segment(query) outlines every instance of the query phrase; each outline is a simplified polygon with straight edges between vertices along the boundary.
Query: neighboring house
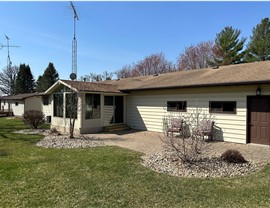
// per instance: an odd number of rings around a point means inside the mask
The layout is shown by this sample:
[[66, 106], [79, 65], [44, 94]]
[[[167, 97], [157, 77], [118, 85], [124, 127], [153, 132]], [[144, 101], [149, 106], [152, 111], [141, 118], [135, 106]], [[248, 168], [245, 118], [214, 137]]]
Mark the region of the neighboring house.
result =
[[129, 78], [117, 80], [110, 80], [96, 83], [60, 80], [47, 90], [44, 94], [52, 94], [52, 126], [63, 131], [68, 131], [69, 123], [64, 110], [66, 94], [73, 90], [79, 93], [78, 112], [78, 117], [75, 124], [75, 129], [77, 133], [87, 133], [100, 131], [102, 127], [119, 123], [125, 123], [134, 129], [163, 132], [163, 119], [167, 116], [177, 116], [181, 113], [189, 113], [197, 109], [201, 109], [210, 114], [214, 117], [216, 126], [219, 130], [215, 136], [218, 139], [230, 142], [245, 143], [253, 143], [270, 145], [270, 61], [224, 66], [215, 69], [201, 69], [175, 72], [157, 75]]
[[44, 93], [24, 93], [26, 94], [22, 94], [7, 96], [2, 97], [1, 104], [1, 111], [11, 112], [15, 116], [22, 116], [23, 113], [28, 110], [36, 110], [43, 111], [46, 117], [51, 116], [51, 110], [50, 99], [48, 95], [44, 95]]

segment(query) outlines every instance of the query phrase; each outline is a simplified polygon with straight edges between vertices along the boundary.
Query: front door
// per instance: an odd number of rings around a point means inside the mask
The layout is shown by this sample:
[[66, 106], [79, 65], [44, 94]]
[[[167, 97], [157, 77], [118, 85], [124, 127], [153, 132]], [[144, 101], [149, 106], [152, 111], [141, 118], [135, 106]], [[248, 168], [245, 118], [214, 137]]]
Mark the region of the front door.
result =
[[123, 123], [124, 121], [124, 101], [123, 96], [104, 96], [104, 124], [105, 126], [113, 124]]
[[248, 128], [248, 142], [258, 144], [270, 145], [270, 96], [251, 96], [253, 97], [248, 97]]

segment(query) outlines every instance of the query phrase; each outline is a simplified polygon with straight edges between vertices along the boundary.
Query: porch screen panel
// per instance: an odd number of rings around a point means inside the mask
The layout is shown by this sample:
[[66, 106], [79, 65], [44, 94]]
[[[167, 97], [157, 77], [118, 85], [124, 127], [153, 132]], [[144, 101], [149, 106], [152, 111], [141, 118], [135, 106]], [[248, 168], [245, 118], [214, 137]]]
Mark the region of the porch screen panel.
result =
[[52, 95], [54, 96], [54, 107], [53, 105], [54, 115], [56, 117], [63, 117], [63, 94], [56, 94]]
[[76, 93], [66, 93], [66, 118], [71, 118], [69, 117], [77, 119], [78, 103], [78, 98]]
[[100, 94], [86, 94], [85, 97], [85, 107], [86, 105], [85, 114], [85, 119], [99, 119], [100, 117]]

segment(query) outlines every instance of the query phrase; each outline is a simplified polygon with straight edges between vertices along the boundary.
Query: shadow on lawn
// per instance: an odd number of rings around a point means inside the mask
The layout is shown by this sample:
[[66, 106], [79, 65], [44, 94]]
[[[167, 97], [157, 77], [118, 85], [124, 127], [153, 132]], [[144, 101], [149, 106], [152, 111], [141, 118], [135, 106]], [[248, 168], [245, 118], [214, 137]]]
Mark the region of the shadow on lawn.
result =
[[0, 134], [0, 139], [3, 139], [11, 141], [17, 141], [26, 142], [31, 144], [35, 144], [42, 139], [42, 136], [40, 135], [27, 135], [11, 133], [8, 133], [4, 134]]
[[1, 150], [0, 148], [0, 157], [8, 156], [8, 152], [5, 150]]

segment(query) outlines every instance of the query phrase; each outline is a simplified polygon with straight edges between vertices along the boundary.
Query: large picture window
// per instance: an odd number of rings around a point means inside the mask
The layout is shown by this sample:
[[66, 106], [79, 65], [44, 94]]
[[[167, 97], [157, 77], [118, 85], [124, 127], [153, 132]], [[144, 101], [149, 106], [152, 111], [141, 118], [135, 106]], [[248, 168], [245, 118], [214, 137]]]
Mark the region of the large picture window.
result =
[[236, 101], [210, 101], [209, 104], [209, 112], [212, 113], [213, 113], [236, 114]]
[[187, 102], [185, 101], [167, 101], [167, 111], [175, 111], [186, 112], [187, 108]]
[[52, 95], [54, 96], [54, 106], [53, 104], [54, 116], [57, 117], [63, 117], [63, 94], [56, 94]]
[[85, 97], [85, 107], [86, 105], [85, 114], [85, 119], [99, 119], [100, 117], [100, 94], [86, 94]]

